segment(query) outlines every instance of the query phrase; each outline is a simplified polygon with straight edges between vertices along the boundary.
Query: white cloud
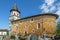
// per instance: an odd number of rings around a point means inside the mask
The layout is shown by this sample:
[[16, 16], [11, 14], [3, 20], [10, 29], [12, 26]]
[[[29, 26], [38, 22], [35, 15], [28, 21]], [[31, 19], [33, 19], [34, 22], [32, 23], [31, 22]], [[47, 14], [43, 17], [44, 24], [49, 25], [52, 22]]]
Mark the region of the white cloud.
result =
[[53, 6], [48, 10], [51, 12], [55, 11], [57, 9], [55, 8], [57, 7]]
[[56, 3], [56, 6], [59, 7], [60, 6], [60, 2]]
[[56, 0], [44, 0], [46, 1], [42, 4], [40, 9], [42, 9], [42, 11], [46, 13], [55, 11], [56, 9], [55, 5], [54, 7], [53, 5]]
[[45, 4], [44, 4], [39, 8], [43, 10], [42, 11], [46, 13], [55, 11], [56, 9], [56, 7], [54, 6], [48, 6]]
[[47, 4], [43, 4], [41, 7], [42, 10], [44, 10], [42, 11], [46, 13], [50, 11], [49, 10], [47, 6], [45, 5]]
[[55, 1], [56, 0], [45, 0], [45, 3], [47, 3], [47, 5], [51, 6]]
[[57, 8], [56, 14], [58, 14], [60, 19], [60, 7], [58, 7], [58, 10]]

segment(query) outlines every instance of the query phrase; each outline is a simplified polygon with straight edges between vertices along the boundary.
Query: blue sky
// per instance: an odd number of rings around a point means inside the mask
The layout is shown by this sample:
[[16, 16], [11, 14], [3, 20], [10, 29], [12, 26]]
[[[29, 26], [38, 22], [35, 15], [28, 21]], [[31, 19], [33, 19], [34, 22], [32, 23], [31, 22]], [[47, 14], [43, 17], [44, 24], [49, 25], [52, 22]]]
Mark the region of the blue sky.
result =
[[[60, 6], [60, 0], [56, 1], [58, 0], [49, 0], [51, 1], [45, 0], [0, 0], [0, 29], [6, 29], [7, 28], [8, 30], [9, 26], [9, 21], [10, 11], [12, 8], [14, 4], [15, 3], [16, 3], [18, 8], [21, 13], [21, 16], [22, 18], [25, 17], [38, 14], [43, 13], [52, 12], [50, 13], [55, 13], [59, 15], [60, 15], [59, 12], [60, 14], [60, 8], [59, 10]], [[45, 12], [45, 10], [46, 10], [46, 11]]]

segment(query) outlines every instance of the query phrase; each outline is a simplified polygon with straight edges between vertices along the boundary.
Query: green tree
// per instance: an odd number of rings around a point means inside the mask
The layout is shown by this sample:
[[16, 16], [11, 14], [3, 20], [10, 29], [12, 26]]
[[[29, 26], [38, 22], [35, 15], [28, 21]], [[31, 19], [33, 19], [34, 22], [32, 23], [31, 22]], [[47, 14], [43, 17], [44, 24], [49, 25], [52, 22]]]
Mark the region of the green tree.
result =
[[59, 34], [60, 36], [60, 20], [58, 20], [57, 23], [57, 34]]
[[9, 35], [9, 31], [7, 31], [7, 35]]
[[57, 24], [57, 29], [60, 30], [60, 21], [58, 21]]
[[57, 35], [60, 35], [60, 30], [57, 30]]

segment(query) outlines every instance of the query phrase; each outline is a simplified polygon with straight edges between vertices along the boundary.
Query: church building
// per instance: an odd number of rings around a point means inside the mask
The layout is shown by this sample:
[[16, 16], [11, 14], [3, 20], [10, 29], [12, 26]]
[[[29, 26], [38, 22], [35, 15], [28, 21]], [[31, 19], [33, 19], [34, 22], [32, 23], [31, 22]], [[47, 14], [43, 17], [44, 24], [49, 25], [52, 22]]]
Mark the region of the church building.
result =
[[20, 14], [21, 16], [21, 13], [18, 9], [15, 3], [13, 7], [10, 11], [10, 14], [9, 18], [10, 22], [11, 32], [12, 35], [16, 35], [17, 34], [22, 36], [34, 34], [41, 36], [44, 34], [42, 33], [46, 33], [46, 36], [51, 37], [55, 35], [56, 35], [56, 20], [58, 17], [58, 15], [57, 14], [47, 13], [39, 14], [31, 16], [25, 17], [26, 18], [21, 18]]

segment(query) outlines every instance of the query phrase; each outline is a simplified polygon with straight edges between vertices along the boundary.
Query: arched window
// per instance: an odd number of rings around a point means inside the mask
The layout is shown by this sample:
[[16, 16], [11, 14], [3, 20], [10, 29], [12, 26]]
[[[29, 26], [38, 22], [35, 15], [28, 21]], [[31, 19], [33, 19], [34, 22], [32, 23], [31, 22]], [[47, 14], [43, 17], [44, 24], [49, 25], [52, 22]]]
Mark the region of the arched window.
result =
[[15, 16], [15, 13], [14, 14]]
[[19, 14], [16, 15], [19, 16]]

